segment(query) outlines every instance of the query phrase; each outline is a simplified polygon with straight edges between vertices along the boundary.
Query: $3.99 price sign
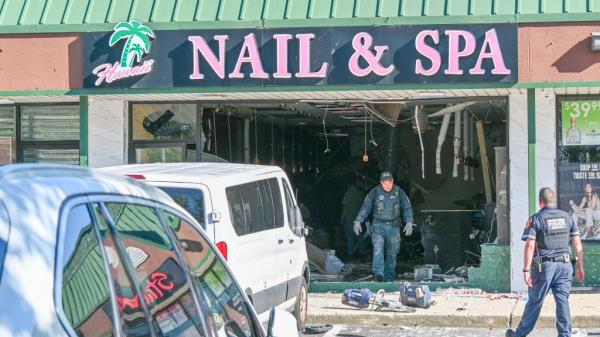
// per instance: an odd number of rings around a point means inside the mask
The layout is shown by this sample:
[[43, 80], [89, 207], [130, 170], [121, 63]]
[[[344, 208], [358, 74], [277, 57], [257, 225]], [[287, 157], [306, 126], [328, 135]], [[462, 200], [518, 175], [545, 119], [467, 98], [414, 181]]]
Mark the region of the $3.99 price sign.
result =
[[582, 100], [580, 101], [563, 101], [561, 105], [562, 115], [562, 145], [567, 146], [594, 145], [600, 145], [600, 100]]

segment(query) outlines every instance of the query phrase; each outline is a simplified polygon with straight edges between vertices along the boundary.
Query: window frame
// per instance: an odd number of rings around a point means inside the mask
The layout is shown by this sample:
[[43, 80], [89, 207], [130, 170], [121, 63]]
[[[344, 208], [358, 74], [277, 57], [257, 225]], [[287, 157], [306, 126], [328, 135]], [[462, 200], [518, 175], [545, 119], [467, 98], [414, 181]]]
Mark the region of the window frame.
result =
[[[201, 136], [202, 120], [204, 109], [204, 105], [196, 101], [130, 101], [127, 105], [127, 109], [128, 113], [127, 122], [128, 138], [127, 136], [128, 146], [128, 161], [131, 165], [136, 163], [136, 158], [135, 149], [143, 147], [147, 148], [152, 147], [173, 147], [177, 145], [182, 147], [182, 161], [186, 162], [190, 160], [187, 157], [187, 144], [196, 144], [196, 157], [194, 162], [201, 162], [202, 146]], [[183, 139], [180, 141], [168, 140], [164, 141], [158, 140], [135, 140], [133, 137], [133, 122], [134, 118], [133, 111], [133, 107], [138, 104], [196, 104], [196, 130], [193, 138], [189, 139]]]
[[[296, 216], [295, 211], [297, 207], [296, 202], [290, 185], [282, 176], [281, 181], [284, 196], [286, 204], [285, 211], [286, 209], [286, 218], [288, 222], [288, 227], [293, 233], [294, 231], [293, 225], [296, 220], [292, 217]], [[287, 203], [287, 199], [290, 199], [291, 205], [291, 211]]]
[[[95, 236], [101, 246], [101, 242], [95, 217], [91, 211], [89, 199], [84, 196], [75, 196], [65, 200], [61, 206], [57, 230], [54, 261], [54, 301], [55, 311], [59, 321], [69, 336], [78, 337], [66, 316], [62, 303], [63, 268], [62, 263], [64, 255], [64, 244], [69, 215], [72, 210], [80, 206], [84, 206], [90, 214]], [[116, 329], [115, 325], [118, 320], [118, 306], [116, 302], [114, 286], [108, 276], [106, 280], [108, 285], [110, 300], [113, 311], [112, 323], [113, 325], [113, 334], [118, 337], [121, 337], [120, 329]], [[104, 249], [100, 249], [103, 261], [103, 266], [107, 275], [110, 273], [107, 258], [105, 254]]]
[[[226, 270], [229, 274], [247, 306], [252, 319], [252, 324], [255, 334], [259, 337], [266, 337], [267, 335], [252, 305], [249, 299], [225, 260], [220, 256], [214, 242], [208, 237], [205, 231], [199, 223], [192, 217], [190, 217], [174, 207], [154, 200], [146, 199], [140, 197], [136, 197], [112, 194], [89, 194], [86, 199], [88, 204], [99, 203], [103, 204], [112, 202], [119, 203], [126, 203], [149, 207], [154, 209], [161, 222], [162, 226], [166, 231], [172, 244], [176, 247], [175, 250], [185, 272], [187, 282], [191, 282], [191, 272], [188, 268], [176, 242], [169, 229], [161, 212], [168, 212], [175, 215], [191, 224], [196, 231], [200, 234], [223, 264]], [[204, 305], [198, 302], [197, 310], [200, 312], [203, 320], [205, 319], [206, 309]], [[211, 336], [210, 331], [206, 331], [207, 327], [204, 320], [205, 332], [207, 336]], [[192, 290], [193, 296], [197, 299], [197, 294]], [[193, 289], [193, 284], [189, 284], [190, 288]], [[112, 292], [113, 298], [115, 293]], [[113, 221], [111, 216], [110, 221]]]
[[[22, 107], [30, 107], [37, 106], [35, 107], [54, 106], [75, 106], [79, 107], [79, 103], [67, 102], [58, 102], [56, 103], [40, 103], [14, 104], [15, 110], [15, 129], [17, 162], [22, 163], [24, 159], [24, 153], [26, 148], [41, 149], [53, 149], [58, 147], [65, 149], [76, 149], [79, 153], [81, 150], [80, 141], [81, 137], [77, 140], [64, 140], [42, 141], [24, 141], [21, 136], [22, 126]], [[81, 132], [80, 127], [78, 132]]]

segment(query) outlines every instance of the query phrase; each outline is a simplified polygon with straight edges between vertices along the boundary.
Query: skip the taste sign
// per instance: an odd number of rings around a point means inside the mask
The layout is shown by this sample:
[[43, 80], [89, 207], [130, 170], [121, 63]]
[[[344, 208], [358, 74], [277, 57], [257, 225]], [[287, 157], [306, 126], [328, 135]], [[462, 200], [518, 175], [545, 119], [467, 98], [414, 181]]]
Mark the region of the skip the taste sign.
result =
[[359, 84], [444, 83], [516, 83], [518, 74], [517, 63], [517, 26], [513, 24], [355, 27], [209, 30], [174, 30], [154, 31], [147, 25], [134, 20], [117, 24], [112, 32], [84, 33], [84, 88], [153, 88], [219, 86], [253, 86]]

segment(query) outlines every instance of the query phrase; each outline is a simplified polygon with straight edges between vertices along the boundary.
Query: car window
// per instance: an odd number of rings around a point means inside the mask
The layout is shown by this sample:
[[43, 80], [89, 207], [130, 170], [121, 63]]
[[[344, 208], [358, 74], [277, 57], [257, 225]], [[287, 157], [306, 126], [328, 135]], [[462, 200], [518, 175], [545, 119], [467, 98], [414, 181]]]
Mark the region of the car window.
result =
[[290, 190], [286, 181], [282, 179], [283, 184], [284, 188], [285, 198], [286, 202], [287, 214], [288, 225], [291, 227], [294, 222], [293, 215], [294, 217], [295, 211], [295, 207], [292, 196]]
[[187, 221], [169, 212], [163, 212], [166, 222], [178, 240], [187, 265], [191, 272], [194, 285], [201, 297], [202, 302], [206, 306], [208, 314], [207, 321], [218, 337], [246, 337], [257, 336], [248, 307], [240, 290], [235, 283], [225, 266], [203, 236]]
[[99, 243], [88, 208], [83, 204], [72, 209], [68, 214], [64, 237], [61, 243], [63, 250], [63, 258], [61, 262], [62, 270], [62, 293], [61, 297], [62, 309], [67, 320], [78, 336], [114, 336], [113, 325], [113, 308], [110, 299], [110, 293], [107, 273]]
[[2, 202], [0, 202], [0, 279], [1, 279], [3, 267], [4, 259], [6, 252], [9, 234], [10, 232], [10, 221], [7, 210]]
[[94, 204], [92, 207], [106, 257], [108, 261], [111, 281], [115, 290], [115, 294], [119, 313], [119, 322], [118, 326], [124, 336], [150, 336], [150, 328], [147, 317], [140, 302], [135, 288], [132, 281], [125, 268], [120, 250], [112, 235], [105, 215], [102, 211], [99, 204]]
[[165, 186], [156, 186], [164, 191], [178, 204], [191, 214], [196, 220], [200, 224], [205, 228], [205, 217], [204, 200], [203, 193], [200, 189], [192, 188], [185, 188]]
[[276, 178], [272, 178], [230, 187], [226, 188], [226, 194], [229, 206], [230, 215], [236, 234], [241, 236], [275, 228], [283, 225], [283, 216], [280, 193]]
[[254, 182], [226, 188], [226, 194], [228, 201], [230, 213], [233, 225], [237, 235], [245, 235], [255, 233], [263, 230], [263, 219], [258, 190], [258, 185]]
[[191, 337], [204, 337], [202, 321], [187, 280], [184, 268], [180, 263], [175, 249], [158, 216], [154, 209], [146, 206], [121, 203], [106, 203], [107, 208], [113, 220], [120, 244], [126, 252], [126, 259], [138, 287], [143, 293], [143, 300], [153, 318], [154, 328], [158, 336], [176, 337], [180, 336]]

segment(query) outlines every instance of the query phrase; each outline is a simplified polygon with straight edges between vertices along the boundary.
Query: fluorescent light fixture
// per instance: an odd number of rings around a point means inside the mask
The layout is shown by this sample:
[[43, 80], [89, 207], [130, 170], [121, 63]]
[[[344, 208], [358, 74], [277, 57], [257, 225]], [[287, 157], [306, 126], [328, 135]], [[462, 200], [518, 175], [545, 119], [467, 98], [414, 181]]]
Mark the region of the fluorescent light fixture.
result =
[[600, 32], [593, 32], [591, 35], [591, 50], [594, 51], [600, 51]]

